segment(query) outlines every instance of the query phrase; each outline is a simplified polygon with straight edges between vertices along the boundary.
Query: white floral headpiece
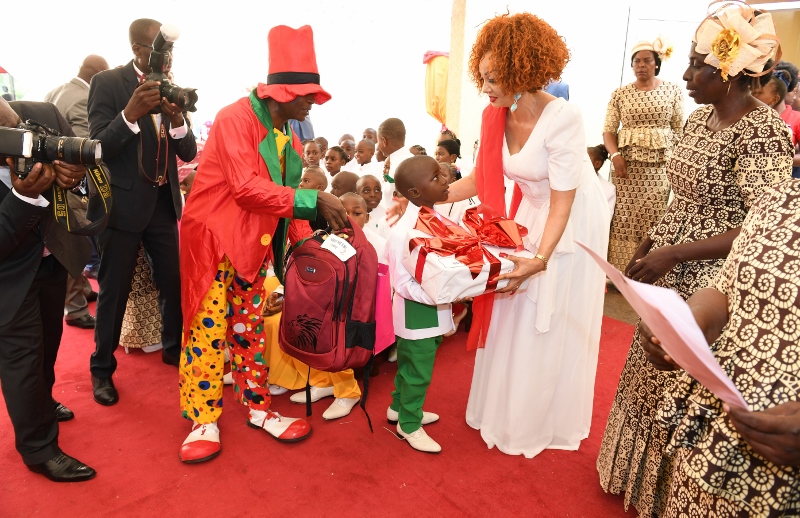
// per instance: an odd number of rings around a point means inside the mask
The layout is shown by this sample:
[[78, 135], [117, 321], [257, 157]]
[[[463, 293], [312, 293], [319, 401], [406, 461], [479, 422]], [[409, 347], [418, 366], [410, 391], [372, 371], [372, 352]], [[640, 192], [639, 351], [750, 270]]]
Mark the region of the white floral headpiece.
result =
[[646, 40], [642, 40], [635, 44], [630, 55], [635, 55], [638, 51], [647, 50], [652, 51], [656, 53], [661, 61], [666, 61], [671, 57], [673, 50], [673, 46], [671, 40], [665, 36], [659, 35], [656, 39], [651, 42]]
[[694, 38], [697, 53], [706, 54], [705, 63], [718, 68], [724, 81], [742, 72], [746, 75], [756, 77], [769, 73], [772, 69], [764, 70], [764, 66], [777, 50], [776, 62], [781, 58], [780, 46], [772, 16], [766, 12], [756, 15], [752, 7], [740, 0], [725, 1], [721, 6], [712, 11], [711, 7], [722, 2], [714, 1], [709, 7], [709, 14], [696, 31]]

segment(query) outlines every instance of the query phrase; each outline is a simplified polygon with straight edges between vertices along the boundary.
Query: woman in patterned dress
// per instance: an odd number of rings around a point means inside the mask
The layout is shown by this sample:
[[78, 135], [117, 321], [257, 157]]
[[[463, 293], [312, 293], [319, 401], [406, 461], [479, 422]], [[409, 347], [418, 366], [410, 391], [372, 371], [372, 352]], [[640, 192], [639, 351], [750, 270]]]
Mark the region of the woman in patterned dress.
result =
[[131, 286], [131, 290], [126, 307], [119, 344], [127, 350], [133, 348], [140, 349], [161, 344], [162, 323], [158, 299], [158, 290], [152, 277], [152, 273], [143, 247], [140, 246]]
[[[800, 440], [795, 432], [800, 426], [800, 280], [800, 180], [788, 180], [765, 194], [751, 209], [713, 288], [699, 290], [688, 301], [698, 324], [713, 347], [715, 356], [742, 394], [750, 411], [729, 408], [703, 386], [684, 373], [660, 409], [660, 419], [675, 429], [667, 451], [676, 457], [665, 517], [742, 516], [795, 516], [800, 514]], [[647, 328], [642, 324], [642, 345], [648, 358], [657, 369], [675, 369]]]
[[609, 102], [604, 127], [603, 140], [613, 166], [612, 180], [617, 192], [616, 206], [611, 225], [608, 260], [622, 272], [647, 233], [666, 211], [670, 189], [665, 170], [667, 160], [683, 126], [683, 95], [679, 85], [657, 79], [663, 61], [670, 56], [673, 47], [660, 35], [654, 42], [642, 41], [633, 46], [631, 64], [636, 76], [635, 81], [614, 91]]
[[[765, 37], [758, 40], [761, 47], [759, 58], [730, 68], [720, 68], [720, 61], [711, 52], [710, 43], [721, 30], [717, 30], [709, 37], [704, 31], [700, 43], [693, 43], [684, 77], [691, 97], [702, 106], [691, 114], [667, 165], [667, 173], [676, 198], [637, 250], [626, 271], [631, 279], [673, 289], [685, 299], [699, 289], [710, 286], [728, 254], [750, 206], [768, 188], [790, 177], [793, 150], [787, 128], [775, 111], [759, 102], [751, 95], [752, 75], [762, 72], [778, 41]], [[658, 408], [664, 394], [675, 383], [676, 373], [657, 371], [644, 357], [637, 329], [622, 373], [601, 446], [597, 464], [601, 485], [606, 492], [625, 493], [624, 506], [633, 505], [643, 517], [662, 513], [671, 472], [671, 457], [662, 455], [669, 439], [667, 429], [656, 424]], [[763, 36], [774, 35], [774, 26], [769, 14], [763, 14], [750, 25]]]

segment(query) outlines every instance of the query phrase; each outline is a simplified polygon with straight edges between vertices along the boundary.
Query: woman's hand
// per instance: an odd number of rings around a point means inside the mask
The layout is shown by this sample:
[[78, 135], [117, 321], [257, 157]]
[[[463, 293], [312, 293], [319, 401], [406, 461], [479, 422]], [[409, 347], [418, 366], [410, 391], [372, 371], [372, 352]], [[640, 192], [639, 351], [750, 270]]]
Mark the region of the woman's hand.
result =
[[282, 311], [283, 302], [284, 300], [283, 295], [273, 291], [268, 297], [262, 311], [262, 316], [269, 316], [273, 315]]
[[653, 251], [644, 257], [636, 260], [634, 265], [628, 269], [627, 273], [628, 277], [639, 282], [650, 284], [655, 282], [662, 277], [680, 262], [679, 258], [675, 257], [673, 246], [666, 246]]
[[633, 256], [624, 270], [624, 274], [629, 277], [630, 277], [629, 273], [631, 269], [638, 261], [646, 256], [652, 246], [653, 242], [649, 237], [645, 237], [643, 241], [639, 246], [635, 252]]
[[781, 466], [800, 466], [800, 402], [791, 401], [757, 412], [753, 412], [724, 405], [724, 410], [729, 414], [732, 424], [754, 451], [774, 464]]
[[496, 290], [496, 293], [504, 293], [508, 292], [515, 293], [526, 279], [544, 270], [545, 266], [543, 261], [539, 259], [530, 259], [512, 255], [508, 255], [507, 259], [515, 264], [515, 268], [511, 272], [498, 276], [497, 281], [508, 279], [508, 285], [502, 289]]
[[646, 358], [656, 369], [663, 371], [673, 371], [679, 368], [672, 358], [661, 348], [659, 339], [655, 337], [647, 325], [641, 320], [638, 327], [640, 338], [640, 342]]
[[629, 179], [627, 168], [627, 163], [624, 157], [620, 154], [615, 157], [612, 161], [612, 163], [614, 166], [614, 175], [619, 178]]

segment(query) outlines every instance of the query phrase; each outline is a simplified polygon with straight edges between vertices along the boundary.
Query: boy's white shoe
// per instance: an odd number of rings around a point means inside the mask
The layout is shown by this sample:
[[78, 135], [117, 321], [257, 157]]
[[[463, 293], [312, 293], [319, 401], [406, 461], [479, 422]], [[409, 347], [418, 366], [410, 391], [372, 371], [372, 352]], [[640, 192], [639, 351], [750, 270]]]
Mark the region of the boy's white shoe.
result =
[[[326, 397], [334, 397], [334, 391], [333, 387], [311, 387], [310, 392], [312, 403]], [[304, 404], [306, 403], [306, 390], [302, 390], [292, 395], [290, 399], [293, 403]]]
[[328, 420], [332, 420], [344, 417], [350, 414], [353, 407], [357, 405], [361, 398], [336, 398], [327, 410], [322, 415], [323, 419]]
[[[438, 421], [440, 417], [437, 414], [423, 411], [423, 416], [421, 421], [421, 425], [426, 425], [434, 423]], [[399, 417], [399, 413], [395, 411], [389, 406], [387, 409], [387, 419], [390, 424], [394, 425], [398, 423]]]
[[397, 433], [408, 442], [409, 445], [416, 450], [428, 453], [437, 453], [441, 452], [441, 446], [426, 434], [422, 427], [410, 434], [403, 432], [398, 422], [397, 429]]
[[397, 345], [395, 344], [396, 345], [392, 345], [389, 349], [387, 360], [388, 362], [393, 363], [397, 361]]
[[223, 377], [223, 381], [224, 385], [233, 385], [234, 383], [232, 372], [228, 371], [230, 372], [225, 373]]

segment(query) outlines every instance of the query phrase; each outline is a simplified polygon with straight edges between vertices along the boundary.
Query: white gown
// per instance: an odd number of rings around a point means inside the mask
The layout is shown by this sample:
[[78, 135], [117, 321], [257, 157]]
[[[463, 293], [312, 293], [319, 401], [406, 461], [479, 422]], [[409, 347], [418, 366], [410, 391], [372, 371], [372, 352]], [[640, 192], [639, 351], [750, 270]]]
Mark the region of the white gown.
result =
[[478, 430], [490, 449], [495, 446], [502, 452], [532, 458], [546, 448], [576, 450], [589, 433], [602, 318], [605, 276], [590, 256], [573, 243], [578, 239], [602, 256], [606, 257], [611, 216], [605, 194], [586, 152], [583, 120], [578, 109], [560, 98], [547, 105], [529, 138], [518, 154], [510, 155], [504, 139], [503, 159], [504, 174], [519, 185], [524, 196], [515, 220], [529, 230], [524, 246], [536, 254], [550, 207], [550, 190], [577, 190], [569, 221], [562, 237], [549, 260], [548, 270], [533, 277], [526, 291], [496, 295], [485, 347], [477, 351], [466, 415], [468, 425]]

